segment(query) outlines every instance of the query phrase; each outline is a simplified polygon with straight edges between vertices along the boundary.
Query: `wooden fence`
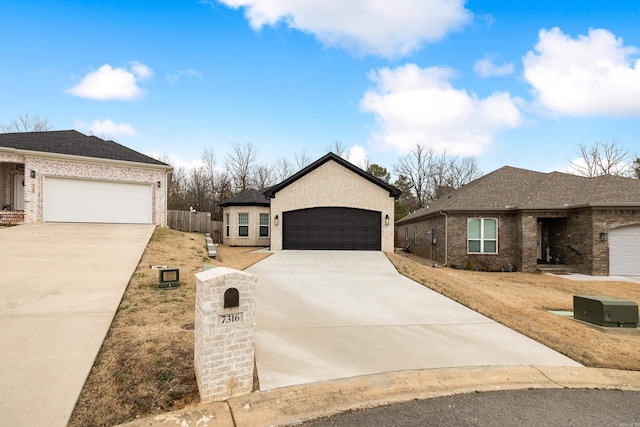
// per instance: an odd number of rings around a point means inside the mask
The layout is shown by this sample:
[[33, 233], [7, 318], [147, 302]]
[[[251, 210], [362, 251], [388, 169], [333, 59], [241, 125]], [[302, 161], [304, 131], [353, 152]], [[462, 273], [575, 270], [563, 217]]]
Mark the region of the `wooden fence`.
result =
[[193, 213], [188, 211], [172, 210], [168, 210], [168, 219], [167, 223], [169, 228], [180, 231], [191, 232], [210, 233], [212, 238], [216, 243], [220, 243], [222, 235], [223, 225], [222, 221], [211, 221], [211, 213], [207, 212], [197, 212]]

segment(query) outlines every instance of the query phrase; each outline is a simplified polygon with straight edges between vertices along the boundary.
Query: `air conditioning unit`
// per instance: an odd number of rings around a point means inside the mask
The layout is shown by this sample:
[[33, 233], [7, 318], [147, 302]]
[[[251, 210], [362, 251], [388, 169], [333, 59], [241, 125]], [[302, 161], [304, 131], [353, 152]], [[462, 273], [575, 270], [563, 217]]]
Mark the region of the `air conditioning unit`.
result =
[[609, 327], [637, 328], [638, 320], [638, 304], [632, 301], [603, 296], [573, 296], [574, 319], [580, 320], [600, 326]]

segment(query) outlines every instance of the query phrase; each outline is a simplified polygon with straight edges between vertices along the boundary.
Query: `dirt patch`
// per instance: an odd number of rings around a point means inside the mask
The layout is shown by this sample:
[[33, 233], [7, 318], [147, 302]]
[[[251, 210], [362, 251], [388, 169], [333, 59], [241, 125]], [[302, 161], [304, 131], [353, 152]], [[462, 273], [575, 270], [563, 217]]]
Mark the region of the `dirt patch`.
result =
[[[195, 273], [201, 271], [204, 264], [219, 265], [242, 270], [268, 256], [269, 252], [255, 252], [257, 248], [243, 248], [221, 245], [217, 247], [218, 261], [208, 258], [204, 235], [157, 228], [154, 233], [129, 284], [69, 422], [69, 426], [110, 426], [145, 416], [178, 409], [199, 402], [196, 380], [193, 366], [195, 287]], [[172, 289], [158, 289], [158, 271], [150, 267], [160, 265], [180, 269], [180, 287]]]
[[400, 273], [427, 287], [552, 348], [586, 366], [632, 370], [640, 370], [640, 335], [616, 335], [604, 333], [577, 322], [571, 318], [551, 313], [547, 310], [573, 311], [573, 295], [603, 295], [640, 302], [640, 284], [628, 282], [598, 281], [574, 281], [553, 275], [518, 273], [491, 273], [455, 270], [450, 268], [432, 268], [427, 260], [408, 254], [387, 254]]

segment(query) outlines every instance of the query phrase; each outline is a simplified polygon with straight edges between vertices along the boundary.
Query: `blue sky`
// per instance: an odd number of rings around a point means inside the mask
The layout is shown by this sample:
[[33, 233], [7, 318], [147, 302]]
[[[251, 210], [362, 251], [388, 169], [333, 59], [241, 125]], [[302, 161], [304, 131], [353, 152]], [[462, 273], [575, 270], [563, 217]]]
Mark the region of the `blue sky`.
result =
[[337, 140], [350, 150], [350, 161], [360, 165], [364, 157], [389, 169], [417, 143], [456, 155], [475, 155], [483, 173], [508, 165], [542, 171], [565, 170], [581, 145], [614, 139], [634, 153], [640, 150], [640, 5], [639, 1], [547, 0], [526, 1], [450, 0], [241, 0], [70, 1], [4, 0], [0, 8], [4, 23], [0, 29], [0, 124], [23, 114], [46, 116], [56, 129], [74, 129], [115, 140], [142, 153], [171, 157], [176, 165], [193, 165], [206, 149], [212, 149], [222, 165], [232, 143], [253, 143], [261, 164], [274, 164], [280, 157], [292, 160], [304, 150], [312, 160], [324, 155]]

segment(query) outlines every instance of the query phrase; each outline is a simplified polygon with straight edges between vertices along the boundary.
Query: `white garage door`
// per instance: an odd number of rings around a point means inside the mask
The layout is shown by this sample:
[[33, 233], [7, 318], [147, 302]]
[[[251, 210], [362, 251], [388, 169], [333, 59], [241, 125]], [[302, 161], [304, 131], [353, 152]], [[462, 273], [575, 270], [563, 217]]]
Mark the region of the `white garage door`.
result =
[[611, 230], [609, 234], [610, 275], [619, 275], [640, 276], [640, 226], [632, 226]]
[[152, 220], [152, 189], [150, 184], [124, 183], [48, 177], [44, 181], [43, 216], [45, 222], [80, 222], [103, 223], [135, 223], [150, 224]]

